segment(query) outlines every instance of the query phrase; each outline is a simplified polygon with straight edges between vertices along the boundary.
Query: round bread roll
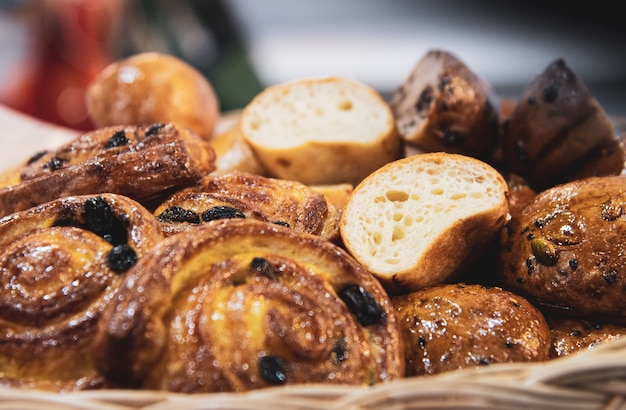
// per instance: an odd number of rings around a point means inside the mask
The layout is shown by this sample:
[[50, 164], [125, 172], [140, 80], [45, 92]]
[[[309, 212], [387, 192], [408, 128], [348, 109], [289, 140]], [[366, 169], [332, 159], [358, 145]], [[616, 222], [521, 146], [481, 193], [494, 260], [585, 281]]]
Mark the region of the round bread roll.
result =
[[626, 326], [610, 323], [596, 322], [564, 317], [554, 317], [546, 316], [552, 337], [552, 348], [550, 352], [550, 358], [557, 358], [592, 349], [597, 345], [626, 336]]
[[527, 298], [537, 305], [590, 320], [610, 320], [626, 322], [626, 312], [624, 308], [624, 290], [626, 286], [626, 265], [624, 255], [626, 244], [626, 176], [606, 176], [579, 180], [553, 187], [538, 194], [532, 202], [510, 220], [503, 235], [501, 250], [498, 257], [498, 272], [504, 287]]
[[91, 83], [86, 93], [86, 102], [89, 115], [98, 128], [115, 125], [142, 125], [160, 122], [175, 122], [180, 125], [188, 127], [205, 139], [210, 139], [213, 135], [219, 113], [219, 103], [217, 95], [207, 78], [189, 64], [174, 56], [153, 52], [145, 52], [115, 62], [106, 67]]
[[431, 375], [453, 370], [505, 362], [536, 362], [548, 360], [550, 351], [550, 330], [542, 313], [524, 298], [497, 287], [490, 288], [479, 285], [453, 284], [445, 284], [390, 298], [400, 323], [406, 363], [406, 376]]
[[456, 56], [446, 50], [434, 49], [426, 53], [398, 89], [391, 97], [389, 103], [395, 116], [400, 134], [405, 141], [428, 152], [442, 151], [467, 155], [489, 161], [496, 147], [500, 122], [499, 101], [490, 85], [475, 73]]
[[343, 212], [340, 227], [343, 242], [352, 255], [377, 276], [390, 293], [405, 293], [460, 277], [479, 259], [487, 244], [495, 239], [508, 218], [508, 187], [501, 174], [484, 162], [469, 156], [441, 152], [423, 154], [401, 159], [388, 164], [371, 174], [357, 186]]
[[361, 83], [341, 77], [328, 77], [297, 80], [269, 87], [254, 98], [244, 109], [241, 120], [241, 129], [244, 137], [251, 145], [258, 159], [271, 176], [299, 181], [309, 185], [348, 183], [355, 184], [384, 164], [401, 157], [402, 151], [401, 141], [396, 131], [394, 119], [389, 106], [375, 90]]

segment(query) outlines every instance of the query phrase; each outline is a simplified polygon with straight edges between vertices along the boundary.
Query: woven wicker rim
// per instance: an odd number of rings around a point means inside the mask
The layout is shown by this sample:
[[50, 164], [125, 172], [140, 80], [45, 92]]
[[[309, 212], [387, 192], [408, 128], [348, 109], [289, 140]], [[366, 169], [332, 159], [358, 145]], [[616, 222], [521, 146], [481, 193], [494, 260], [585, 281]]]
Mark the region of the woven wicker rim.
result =
[[43, 410], [185, 410], [216, 409], [233, 410], [272, 409], [387, 409], [560, 409], [564, 410], [593, 409], [626, 409], [626, 337], [598, 345], [587, 351], [542, 363], [514, 363], [460, 370], [435, 376], [408, 378], [369, 387], [338, 385], [296, 385], [255, 390], [247, 393], [184, 394], [152, 391], [124, 390], [98, 390], [67, 393], [54, 393], [13, 389], [0, 390], [0, 409]]

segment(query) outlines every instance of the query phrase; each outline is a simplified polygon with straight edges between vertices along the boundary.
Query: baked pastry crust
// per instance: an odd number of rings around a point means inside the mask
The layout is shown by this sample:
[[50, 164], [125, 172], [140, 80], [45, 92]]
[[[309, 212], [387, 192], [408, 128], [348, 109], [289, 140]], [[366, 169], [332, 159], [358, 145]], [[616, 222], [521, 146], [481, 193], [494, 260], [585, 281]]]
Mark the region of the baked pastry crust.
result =
[[65, 196], [91, 194], [106, 192], [121, 194], [141, 202], [146, 201], [165, 190], [190, 185], [214, 170], [215, 153], [209, 145], [186, 128], [170, 123], [147, 126], [123, 126], [103, 128], [83, 134], [54, 150], [40, 153], [32, 157], [21, 171], [19, 184], [0, 188], [0, 215], [5, 215]]
[[339, 236], [340, 210], [322, 194], [307, 186], [296, 181], [265, 177], [249, 173], [235, 171], [224, 175], [210, 175], [204, 178], [197, 184], [174, 193], [157, 206], [154, 213], [159, 220], [166, 235], [183, 232], [201, 225], [210, 220], [225, 218], [250, 218], [280, 224], [301, 232], [313, 234], [329, 240], [336, 240]]
[[579, 180], [557, 186], [539, 193], [529, 205], [511, 219], [503, 233], [498, 260], [498, 272], [504, 287], [526, 297], [544, 308], [575, 316], [581, 319], [611, 321], [626, 321], [626, 314], [623, 308], [624, 287], [626, 282], [626, 268], [623, 255], [626, 232], [626, 220], [623, 213], [626, 208], [626, 176], [606, 176]]
[[229, 219], [213, 222], [208, 226], [167, 238], [156, 247], [149, 257], [141, 260], [104, 313], [97, 334], [95, 345], [98, 369], [114, 386], [185, 392], [243, 391], [282, 384], [303, 383], [332, 383], [366, 385], [400, 378], [404, 371], [403, 353], [399, 343], [399, 329], [388, 297], [375, 278], [339, 247], [318, 237], [256, 220]]
[[110, 301], [129, 269], [163, 239], [156, 221], [150, 212], [131, 199], [113, 194], [102, 194], [95, 196], [77, 196], [60, 199], [0, 219], [0, 383], [30, 389], [63, 391], [107, 387], [106, 382], [97, 374], [91, 355], [93, 336], [103, 308]]

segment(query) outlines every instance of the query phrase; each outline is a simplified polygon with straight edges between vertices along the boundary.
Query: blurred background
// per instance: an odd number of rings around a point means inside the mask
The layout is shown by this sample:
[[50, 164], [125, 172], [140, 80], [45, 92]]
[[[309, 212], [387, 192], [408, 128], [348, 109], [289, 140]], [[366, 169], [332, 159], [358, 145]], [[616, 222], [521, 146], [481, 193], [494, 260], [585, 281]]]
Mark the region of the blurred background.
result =
[[79, 129], [92, 128], [85, 110], [83, 93], [89, 81], [108, 64], [118, 59], [144, 51], [156, 51], [176, 55], [196, 67], [210, 80], [219, 95], [222, 111], [241, 108], [264, 87], [304, 76], [341, 75], [369, 84], [387, 98], [397, 88], [420, 58], [431, 48], [443, 48], [456, 54], [476, 73], [491, 83], [498, 95], [515, 99], [527, 84], [557, 58], [563, 58], [611, 116], [626, 116], [626, 55], [623, 42], [626, 28], [612, 2], [598, 0], [581, 4], [558, 1], [488, 1], [440, 0], [436, 1], [384, 0], [176, 0], [0, 0], [0, 103], [47, 121]]

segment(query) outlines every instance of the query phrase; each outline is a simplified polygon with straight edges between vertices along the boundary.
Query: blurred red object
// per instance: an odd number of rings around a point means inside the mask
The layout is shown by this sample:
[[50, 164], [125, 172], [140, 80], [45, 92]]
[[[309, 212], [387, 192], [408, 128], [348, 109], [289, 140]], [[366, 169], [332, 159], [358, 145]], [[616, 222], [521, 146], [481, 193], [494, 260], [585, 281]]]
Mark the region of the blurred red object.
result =
[[31, 38], [25, 60], [16, 63], [5, 84], [0, 86], [0, 103], [19, 111], [45, 121], [75, 129], [85, 130], [92, 129], [93, 125], [87, 113], [85, 102], [85, 90], [92, 79], [115, 58], [116, 24], [122, 12], [121, 0], [32, 0], [23, 4], [13, 11], [18, 18], [23, 18]]

